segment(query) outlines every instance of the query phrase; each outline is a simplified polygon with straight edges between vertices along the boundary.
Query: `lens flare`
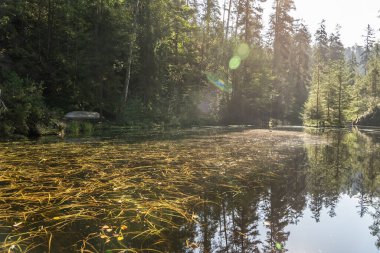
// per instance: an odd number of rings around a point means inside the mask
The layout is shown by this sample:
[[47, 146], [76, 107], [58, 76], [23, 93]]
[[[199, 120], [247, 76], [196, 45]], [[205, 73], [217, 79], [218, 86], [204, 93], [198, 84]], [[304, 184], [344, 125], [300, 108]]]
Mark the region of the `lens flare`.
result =
[[240, 57], [242, 61], [243, 60], [245, 59], [249, 56], [250, 50], [250, 49], [248, 45], [249, 44], [243, 43], [241, 43], [238, 47], [236, 51], [236, 55]]
[[213, 84], [215, 86], [222, 91], [230, 93], [232, 92], [232, 88], [231, 85], [225, 82], [221, 79], [210, 73], [206, 73], [207, 78], [209, 82]]
[[240, 66], [241, 62], [241, 58], [238, 56], [234, 56], [230, 59], [229, 64], [229, 68], [233, 70], [237, 69]]

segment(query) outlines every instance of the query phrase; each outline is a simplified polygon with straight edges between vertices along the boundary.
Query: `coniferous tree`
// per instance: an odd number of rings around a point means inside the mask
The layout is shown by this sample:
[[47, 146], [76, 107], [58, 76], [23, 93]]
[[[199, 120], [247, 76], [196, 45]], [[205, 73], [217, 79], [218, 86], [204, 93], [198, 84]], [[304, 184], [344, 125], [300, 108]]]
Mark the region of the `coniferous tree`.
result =
[[[319, 125], [323, 125], [327, 124], [331, 125], [340, 126], [344, 124], [349, 110], [349, 104], [351, 100], [348, 91], [349, 76], [347, 72], [347, 68], [344, 56], [344, 48], [340, 38], [339, 26], [337, 26], [336, 31], [330, 35], [327, 42], [326, 40], [324, 22], [322, 22], [321, 27], [316, 34], [316, 44], [314, 56], [315, 61], [314, 66], [312, 85], [309, 97], [305, 107], [303, 116], [306, 124]], [[328, 47], [326, 48], [326, 43], [328, 42]]]
[[313, 50], [313, 57], [314, 61], [312, 69], [312, 81], [307, 102], [306, 102], [303, 114], [303, 120], [309, 124], [313, 124], [320, 125], [323, 121], [323, 110], [325, 102], [322, 98], [323, 85], [325, 81], [324, 73], [326, 72], [326, 68], [329, 55], [328, 46], [328, 38], [325, 24], [325, 20], [321, 20], [320, 26], [317, 30], [315, 34], [315, 39], [316, 43]]
[[[275, 0], [270, 21], [270, 40], [262, 37], [262, 0], [224, 0], [224, 9], [221, 14], [218, 0], [158, 0], [60, 1], [56, 0], [26, 1], [1, 1], [0, 36], [0, 65], [4, 73], [0, 73], [0, 86], [3, 103], [11, 110], [7, 100], [6, 82], [15, 73], [27, 85], [36, 86], [41, 84], [42, 100], [48, 109], [58, 115], [71, 110], [99, 111], [105, 118], [129, 124], [143, 123], [197, 124], [204, 120], [210, 123], [258, 123], [273, 118], [299, 124], [299, 113], [304, 103], [304, 118], [318, 123], [341, 124], [348, 119], [353, 119], [374, 108], [379, 103], [379, 59], [374, 42], [374, 34], [371, 24], [367, 26], [362, 55], [360, 47], [356, 47], [356, 55], [361, 54], [358, 66], [353, 55], [346, 65], [344, 58], [344, 50], [338, 30], [328, 37], [323, 19], [315, 35], [316, 43], [311, 53], [310, 36], [305, 25], [294, 21], [290, 12], [295, 8], [293, 0]], [[229, 62], [244, 42], [249, 50], [235, 69], [229, 68]], [[219, 81], [232, 87], [231, 93], [217, 89]], [[215, 80], [210, 81], [209, 74], [216, 76]], [[351, 103], [347, 109], [347, 100]], [[347, 97], [347, 93], [354, 95]]]
[[293, 0], [276, 0], [273, 7], [274, 11], [270, 21], [271, 25], [270, 29], [273, 37], [273, 71], [277, 78], [275, 85], [273, 88], [274, 99], [273, 108], [274, 113], [273, 114], [274, 118], [281, 119], [287, 119], [291, 114], [291, 108], [292, 100], [289, 76], [289, 69], [291, 58], [291, 54], [290, 50], [292, 43], [292, 37], [294, 30], [293, 22], [294, 20], [290, 13], [295, 7]]
[[292, 122], [300, 122], [300, 112], [308, 96], [308, 92], [310, 85], [311, 49], [310, 45], [311, 41], [311, 36], [306, 26], [302, 22], [295, 27], [295, 33], [293, 37], [292, 44], [291, 57], [290, 74], [289, 79], [292, 92], [293, 101], [291, 105], [291, 112], [292, 110], [291, 119]]
[[[241, 122], [248, 123], [259, 122], [259, 120], [255, 118], [259, 114], [256, 109], [258, 105], [257, 100], [258, 99], [257, 94], [262, 92], [266, 87], [267, 83], [263, 83], [261, 88], [254, 75], [264, 74], [263, 71], [267, 71], [265, 66], [266, 60], [260, 40], [260, 35], [262, 27], [262, 10], [260, 6], [260, 1], [251, 1], [241, 0], [236, 2], [237, 19], [236, 28], [236, 37], [234, 43], [232, 45], [232, 51], [236, 54], [242, 48], [245, 54], [242, 58], [239, 68], [229, 71], [233, 87], [233, 91], [227, 109], [229, 116], [223, 117], [226, 122], [232, 123]], [[256, 64], [255, 59], [261, 62], [263, 64]]]
[[326, 31], [325, 20], [321, 20], [320, 27], [316, 32], [315, 37], [316, 35], [316, 49], [314, 54], [314, 58], [316, 61], [315, 68], [316, 66], [316, 82], [317, 86], [316, 93], [316, 119], [319, 120], [321, 119], [321, 104], [323, 104], [321, 94], [323, 89], [322, 85], [323, 73], [325, 70], [329, 57], [328, 40], [328, 36]]
[[368, 67], [368, 73], [370, 81], [369, 85], [370, 87], [372, 97], [376, 99], [379, 97], [379, 91], [378, 91], [380, 83], [380, 45], [376, 43], [374, 46], [374, 48], [369, 60]]
[[359, 64], [358, 64], [356, 56], [354, 52], [351, 52], [351, 53], [348, 60], [347, 65], [349, 73], [349, 83], [351, 86], [356, 84], [356, 78], [359, 73], [358, 70]]
[[347, 100], [347, 92], [345, 88], [347, 84], [347, 78], [345, 62], [344, 55], [344, 47], [341, 41], [340, 36], [340, 26], [337, 26], [335, 33], [332, 33], [329, 38], [329, 53], [328, 74], [329, 72], [328, 82], [325, 88], [325, 96], [327, 93], [327, 106], [326, 121], [331, 124], [338, 124], [339, 126], [343, 124], [344, 118], [343, 112], [346, 108]]
[[323, 19], [320, 24], [320, 26], [317, 30], [315, 34], [316, 45], [316, 49], [314, 51], [314, 57], [319, 64], [324, 63], [326, 63], [328, 59], [328, 37], [326, 29], [325, 20]]
[[239, 15], [240, 18], [237, 23], [237, 28], [240, 32], [239, 36], [240, 40], [250, 45], [261, 45], [261, 39], [262, 21], [261, 19], [263, 10], [259, 4], [264, 1], [254, 0], [256, 1], [248, 0], [238, 0], [237, 10], [240, 14]]
[[365, 66], [364, 70], [366, 75], [367, 69], [367, 63], [368, 63], [375, 40], [375, 33], [373, 28], [368, 24], [365, 31], [365, 35], [363, 35], [364, 41], [364, 50], [361, 56], [361, 63]]

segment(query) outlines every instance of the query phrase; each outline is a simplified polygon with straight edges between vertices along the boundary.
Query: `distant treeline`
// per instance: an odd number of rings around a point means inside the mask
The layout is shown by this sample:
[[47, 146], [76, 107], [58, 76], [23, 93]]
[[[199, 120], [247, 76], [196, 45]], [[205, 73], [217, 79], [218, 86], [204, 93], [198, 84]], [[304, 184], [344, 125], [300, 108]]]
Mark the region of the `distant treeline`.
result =
[[184, 126], [204, 124], [251, 124], [262, 125], [271, 119], [300, 124], [303, 119], [308, 123], [341, 124], [356, 117], [377, 104], [377, 88], [379, 80], [379, 61], [378, 46], [374, 45], [373, 29], [368, 25], [365, 49], [361, 57], [362, 72], [354, 56], [345, 61], [343, 45], [340, 40], [339, 30], [330, 35], [326, 34], [324, 20], [316, 34], [316, 44], [311, 46], [311, 36], [306, 25], [293, 19], [290, 13], [295, 7], [292, 0], [274, 1], [269, 32], [263, 32], [261, 0], [225, 0], [222, 9], [218, 0], [93, 0], [3, 0], [0, 4], [0, 135], [19, 134], [25, 135], [40, 134], [42, 129], [49, 127], [66, 112], [76, 110], [98, 111], [107, 120], [124, 124], [162, 124], [174, 126]]

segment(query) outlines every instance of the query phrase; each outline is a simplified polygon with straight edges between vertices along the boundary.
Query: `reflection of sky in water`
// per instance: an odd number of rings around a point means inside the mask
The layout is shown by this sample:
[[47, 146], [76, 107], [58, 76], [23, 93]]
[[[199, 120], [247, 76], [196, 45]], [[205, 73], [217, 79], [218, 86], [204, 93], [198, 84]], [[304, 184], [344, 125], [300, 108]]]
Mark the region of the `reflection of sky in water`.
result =
[[285, 230], [291, 232], [286, 247], [292, 253], [336, 253], [340, 252], [349, 253], [365, 253], [380, 252], [375, 246], [375, 238], [370, 235], [369, 227], [373, 221], [368, 213], [361, 218], [358, 212], [359, 210], [358, 205], [359, 199], [343, 195], [340, 199], [335, 210], [337, 215], [331, 218], [328, 214], [328, 211], [325, 207], [321, 212], [320, 222], [318, 223], [312, 218], [312, 214], [309, 208], [304, 211], [303, 216], [297, 225], [289, 225]]
[[[325, 139], [314, 135], [299, 142], [292, 142], [288, 139], [284, 142], [277, 140], [270, 150], [273, 157], [277, 150], [284, 150], [279, 155], [281, 163], [285, 166], [279, 168], [279, 177], [265, 185], [261, 190], [253, 190], [249, 188], [243, 194], [228, 198], [222, 196], [222, 202], [225, 206], [225, 227], [223, 215], [223, 207], [210, 209], [205, 214], [202, 208], [200, 214], [208, 224], [207, 228], [197, 227], [195, 241], [201, 248], [192, 252], [204, 252], [202, 240], [211, 240], [211, 252], [243, 252], [252, 252], [327, 253], [375, 253], [380, 251], [377, 247], [379, 243], [380, 205], [378, 181], [380, 182], [378, 166], [380, 147], [379, 140], [373, 136], [364, 135], [359, 132], [348, 133], [334, 132], [328, 132]], [[228, 251], [224, 247], [229, 244]]]
[[[375, 245], [375, 239], [370, 233], [369, 228], [372, 224], [373, 220], [368, 213], [360, 218], [358, 205], [359, 199], [355, 197], [350, 197], [347, 195], [341, 195], [338, 203], [335, 209], [336, 216], [330, 217], [328, 213], [329, 209], [323, 208], [321, 211], [320, 221], [318, 222], [312, 217], [313, 215], [309, 208], [303, 211], [303, 215], [297, 224], [289, 225], [283, 231], [290, 232], [290, 236], [284, 247], [289, 253], [337, 253], [341, 252], [348, 253], [373, 253], [380, 252]], [[260, 211], [259, 218], [258, 229], [260, 234], [257, 239], [262, 242], [257, 247], [264, 252], [263, 247], [266, 243], [266, 235], [268, 231]], [[213, 237], [213, 250], [223, 250], [219, 246], [224, 246], [225, 244], [223, 231], [218, 230]], [[198, 224], [197, 229], [198, 237], [194, 238], [196, 242], [202, 242], [202, 233]], [[227, 224], [232, 224], [232, 216], [226, 216]], [[202, 249], [199, 248], [188, 252], [201, 253]]]

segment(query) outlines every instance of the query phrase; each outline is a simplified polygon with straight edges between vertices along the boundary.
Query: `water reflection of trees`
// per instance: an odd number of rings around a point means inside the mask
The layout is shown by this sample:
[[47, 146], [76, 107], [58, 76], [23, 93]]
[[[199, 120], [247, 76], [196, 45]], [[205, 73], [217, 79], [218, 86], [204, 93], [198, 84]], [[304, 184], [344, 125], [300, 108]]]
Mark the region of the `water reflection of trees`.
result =
[[202, 252], [285, 252], [289, 233], [286, 229], [289, 224], [297, 224], [307, 206], [311, 210], [313, 218], [319, 223], [322, 210], [327, 210], [328, 215], [332, 217], [336, 216], [335, 210], [342, 194], [347, 194], [358, 199], [357, 210], [361, 217], [369, 213], [374, 221], [370, 228], [372, 235], [378, 238], [376, 246], [380, 247], [380, 201], [379, 197], [380, 175], [380, 146], [371, 137], [357, 131], [349, 132], [335, 131], [324, 134], [325, 142], [305, 144], [304, 148], [283, 150], [284, 154], [277, 164], [268, 164], [267, 170], [274, 171], [277, 176], [269, 178], [258, 187], [252, 189], [248, 187], [238, 194], [231, 194], [220, 189], [217, 196], [206, 196], [214, 201], [216, 205], [205, 205], [200, 213], [202, 226], [198, 233], [197, 238], [201, 238]]
[[[199, 215], [201, 224], [197, 230], [197, 239], [201, 246], [201, 252], [279, 252], [286, 251], [286, 243], [290, 232], [285, 230], [288, 225], [297, 223], [302, 216], [302, 211], [306, 208], [305, 166], [307, 158], [303, 148], [300, 148], [290, 155], [288, 149], [283, 150], [278, 154], [279, 160], [275, 160], [274, 164], [269, 163], [262, 169], [266, 175], [258, 179], [256, 175], [257, 171], [245, 176], [245, 180], [238, 182], [243, 190], [239, 193], [226, 191], [216, 184], [209, 185], [209, 187], [204, 189], [206, 198], [216, 203], [212, 205], [204, 205], [196, 211]], [[260, 227], [265, 228], [266, 234], [260, 234]]]
[[[104, 220], [93, 220], [73, 222], [70, 228], [53, 235], [56, 239], [51, 246], [54, 252], [64, 252], [68, 245], [79, 245], [72, 238], [84, 238], [90, 230], [95, 238], [86, 240], [101, 253], [111, 248], [131, 248], [143, 250], [149, 248], [163, 252], [242, 252], [286, 252], [289, 235], [288, 225], [298, 223], [302, 218], [306, 209], [310, 209], [314, 219], [319, 222], [321, 218], [321, 212], [327, 211], [331, 217], [336, 215], [335, 210], [342, 193], [357, 198], [357, 211], [359, 216], [370, 215], [373, 219], [373, 223], [369, 228], [373, 236], [377, 238], [377, 245], [380, 249], [380, 174], [379, 170], [380, 145], [378, 140], [357, 131], [351, 132], [334, 131], [322, 134], [319, 138], [306, 138], [304, 143], [298, 139], [294, 142], [288, 135], [285, 141], [277, 136], [283, 143], [273, 142], [255, 146], [251, 143], [263, 140], [262, 132], [258, 135], [224, 137], [220, 137], [218, 144], [205, 150], [204, 146], [209, 143], [198, 139], [188, 142], [156, 144], [149, 153], [146, 144], [141, 144], [145, 151], [146, 159], [130, 160], [127, 166], [140, 168], [138, 177], [133, 170], [120, 171], [120, 177], [114, 179], [117, 185], [126, 188], [122, 191], [131, 193], [131, 199], [138, 199], [137, 204], [142, 205], [146, 202], [160, 203], [168, 199], [174, 199], [171, 203], [177, 203], [176, 192], [187, 193], [179, 196], [193, 196], [194, 201], [183, 203], [198, 203], [190, 207], [186, 204], [181, 205], [179, 211], [193, 212], [195, 223], [177, 216], [177, 211], [171, 211], [164, 208], [156, 210], [154, 205], [141, 211], [130, 208], [130, 213], [124, 213], [122, 222], [129, 226], [122, 246], [115, 237], [109, 243], [99, 236], [99, 230], [105, 225]], [[115, 166], [122, 166], [125, 153], [139, 157], [140, 145], [135, 148], [117, 146], [120, 150], [111, 155], [107, 147], [107, 155], [119, 161]], [[135, 231], [146, 231], [147, 226], [153, 227], [157, 234], [145, 234], [135, 237]], [[190, 174], [185, 179], [171, 178], [179, 170]], [[102, 164], [94, 164], [91, 158], [91, 167], [109, 168], [108, 161], [100, 160]], [[133, 185], [151, 182], [148, 186], [127, 188], [124, 179]], [[115, 193], [113, 186], [100, 200], [112, 198]], [[113, 201], [116, 215], [120, 214], [119, 202]], [[116, 216], [113, 229], [121, 224]], [[155, 169], [158, 165], [162, 166], [161, 170]], [[269, 142], [271, 137], [267, 136], [265, 140]], [[164, 164], [163, 158], [170, 162]], [[161, 180], [162, 184], [153, 184]], [[11, 221], [9, 227], [16, 223]], [[71, 236], [75, 232], [79, 236]], [[199, 168], [206, 168], [202, 172]], [[111, 232], [106, 235], [113, 236]]]
[[343, 144], [344, 132], [333, 132], [326, 135], [328, 145], [306, 145], [309, 162], [306, 181], [310, 199], [309, 207], [313, 214], [313, 218], [318, 222], [320, 221], [320, 213], [323, 207], [328, 208], [330, 217], [334, 217], [336, 215], [335, 210], [336, 206], [339, 201], [339, 196], [342, 190], [344, 178], [347, 174], [347, 170], [345, 161], [347, 160], [347, 149]]
[[373, 219], [373, 223], [370, 227], [371, 234], [377, 238], [376, 245], [379, 249], [380, 247], [380, 193], [379, 189], [380, 183], [380, 144], [375, 135], [366, 135], [356, 131], [354, 133], [347, 135], [347, 146], [349, 146], [350, 163], [352, 172], [352, 177], [349, 185], [351, 186], [349, 190], [351, 195], [356, 195], [359, 199], [358, 206], [358, 212], [360, 216], [369, 213]]

